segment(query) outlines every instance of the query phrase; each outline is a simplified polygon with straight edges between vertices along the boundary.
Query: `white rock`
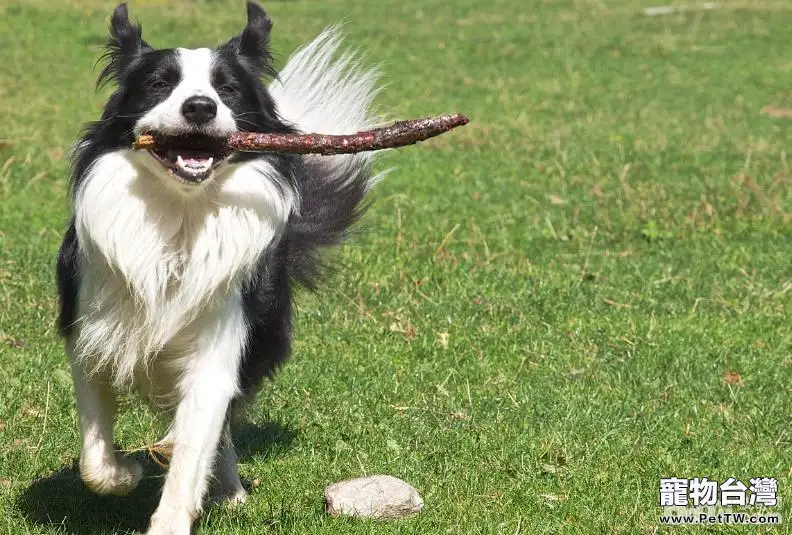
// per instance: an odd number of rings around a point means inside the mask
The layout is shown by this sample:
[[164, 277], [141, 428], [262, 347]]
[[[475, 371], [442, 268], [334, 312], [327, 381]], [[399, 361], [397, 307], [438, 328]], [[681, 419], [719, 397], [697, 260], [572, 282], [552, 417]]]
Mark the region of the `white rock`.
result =
[[423, 500], [415, 488], [400, 479], [387, 475], [375, 475], [367, 477], [351, 479], [332, 484], [326, 487], [324, 493], [327, 513], [333, 516], [345, 515], [361, 517], [386, 518], [399, 518], [408, 516], [418, 512], [423, 506]]

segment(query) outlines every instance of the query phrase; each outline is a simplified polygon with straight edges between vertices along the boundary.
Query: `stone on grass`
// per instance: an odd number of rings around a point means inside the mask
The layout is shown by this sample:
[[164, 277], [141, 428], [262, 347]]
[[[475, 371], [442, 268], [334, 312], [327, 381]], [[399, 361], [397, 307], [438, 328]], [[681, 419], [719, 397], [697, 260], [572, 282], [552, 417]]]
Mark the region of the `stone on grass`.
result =
[[324, 492], [327, 513], [334, 517], [342, 515], [383, 519], [407, 517], [421, 510], [423, 506], [423, 500], [415, 488], [403, 481], [395, 477], [387, 475], [375, 475], [367, 477], [351, 479], [332, 484], [326, 487]]

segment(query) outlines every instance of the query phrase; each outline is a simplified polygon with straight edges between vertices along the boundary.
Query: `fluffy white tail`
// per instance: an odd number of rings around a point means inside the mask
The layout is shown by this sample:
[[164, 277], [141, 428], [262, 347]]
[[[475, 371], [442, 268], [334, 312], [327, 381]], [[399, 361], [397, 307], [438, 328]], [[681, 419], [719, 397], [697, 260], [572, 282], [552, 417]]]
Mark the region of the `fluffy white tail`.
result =
[[333, 26], [326, 29], [310, 43], [297, 51], [289, 58], [278, 79], [272, 82], [269, 88], [282, 118], [306, 132], [316, 132], [328, 134], [348, 134], [373, 127], [377, 122], [370, 109], [372, 101], [378, 91], [376, 87], [378, 76], [377, 70], [364, 68], [358, 63], [356, 55], [350, 52], [338, 53], [342, 38], [338, 27]]
[[[377, 71], [360, 67], [352, 53], [337, 54], [341, 40], [337, 27], [331, 27], [322, 32], [315, 40], [292, 55], [276, 81], [269, 88], [282, 118], [302, 131], [329, 134], [350, 134], [376, 126], [377, 119], [371, 112], [371, 104], [376, 92]], [[364, 196], [380, 177], [371, 174], [372, 152], [330, 156], [308, 155], [303, 157], [303, 174], [295, 180], [299, 203], [288, 223], [285, 235], [287, 265], [290, 277], [309, 288], [315, 288], [329, 266], [322, 258], [323, 251], [344, 241], [365, 210]]]

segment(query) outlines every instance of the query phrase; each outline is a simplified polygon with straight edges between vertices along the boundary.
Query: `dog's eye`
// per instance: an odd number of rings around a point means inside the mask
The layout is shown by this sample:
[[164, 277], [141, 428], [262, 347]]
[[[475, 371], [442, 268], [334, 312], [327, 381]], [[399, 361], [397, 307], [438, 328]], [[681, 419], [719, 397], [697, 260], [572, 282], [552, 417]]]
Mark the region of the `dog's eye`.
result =
[[168, 88], [171, 85], [166, 82], [167, 81], [161, 80], [154, 80], [148, 85], [152, 89], [159, 90]]
[[218, 93], [222, 95], [230, 95], [236, 92], [236, 90], [233, 86], [229, 85], [225, 85], [218, 88]]

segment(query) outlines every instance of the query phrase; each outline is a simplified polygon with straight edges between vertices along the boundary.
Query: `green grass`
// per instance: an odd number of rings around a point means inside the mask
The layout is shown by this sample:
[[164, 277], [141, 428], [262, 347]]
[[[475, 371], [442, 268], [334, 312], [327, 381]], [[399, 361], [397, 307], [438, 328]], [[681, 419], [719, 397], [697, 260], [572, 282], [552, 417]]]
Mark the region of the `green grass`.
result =
[[[466, 128], [425, 144], [392, 153], [382, 165], [396, 168], [376, 190], [366, 233], [339, 253], [347, 267], [319, 298], [302, 292], [294, 359], [260, 396], [240, 428], [243, 478], [259, 482], [244, 508], [209, 507], [197, 533], [658, 533], [659, 477], [778, 477], [781, 500], [792, 498], [792, 331], [790, 324], [792, 277], [792, 172], [789, 167], [790, 119], [762, 114], [762, 108], [792, 109], [792, 6], [779, 1], [723, 2], [718, 10], [650, 18], [640, 12], [655, 1], [543, 1], [404, 0], [389, 3], [299, 0], [266, 4], [275, 22], [273, 44], [280, 60], [327, 25], [344, 19], [349, 40], [382, 68], [387, 85], [377, 104], [396, 118], [462, 110], [473, 120]], [[112, 2], [28, 0], [0, 8], [0, 237], [0, 529], [8, 533], [122, 533], [143, 528], [156, 503], [159, 480], [155, 469], [132, 497], [98, 498], [85, 491], [71, 468], [79, 447], [74, 401], [65, 357], [55, 331], [54, 256], [68, 215], [66, 152], [84, 122], [96, 118], [106, 93], [93, 94], [94, 71]], [[373, 472], [391, 474], [415, 484], [427, 503], [421, 515], [394, 524], [330, 518], [322, 511], [322, 490], [329, 482]], [[138, 1], [130, 7], [154, 46], [215, 45], [242, 28], [242, 3]], [[130, 451], [159, 438], [165, 423], [132, 401], [117, 425], [117, 442]]]

